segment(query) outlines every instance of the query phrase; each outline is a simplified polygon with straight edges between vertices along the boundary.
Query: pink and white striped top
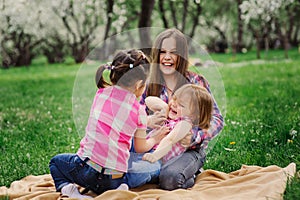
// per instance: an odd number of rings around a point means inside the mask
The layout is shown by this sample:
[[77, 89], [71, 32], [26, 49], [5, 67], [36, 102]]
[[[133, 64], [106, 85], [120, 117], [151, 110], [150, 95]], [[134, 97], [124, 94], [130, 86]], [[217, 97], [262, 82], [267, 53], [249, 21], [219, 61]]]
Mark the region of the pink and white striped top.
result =
[[127, 172], [129, 155], [129, 151], [132, 143], [132, 139], [137, 129], [146, 129], [147, 115], [145, 111], [145, 107], [138, 102], [135, 95], [127, 90], [124, 89], [119, 86], [110, 86], [110, 87], [99, 89], [96, 94], [91, 108], [85, 135], [80, 143], [80, 147], [77, 153], [80, 157], [88, 157], [94, 162], [106, 168], [114, 169], [123, 172]]

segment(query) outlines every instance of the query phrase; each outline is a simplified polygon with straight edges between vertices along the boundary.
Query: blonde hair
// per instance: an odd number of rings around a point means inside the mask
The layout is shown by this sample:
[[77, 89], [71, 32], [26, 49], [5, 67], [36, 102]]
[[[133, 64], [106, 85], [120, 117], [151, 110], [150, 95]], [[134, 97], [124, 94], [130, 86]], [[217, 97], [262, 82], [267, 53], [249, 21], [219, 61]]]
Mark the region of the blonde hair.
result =
[[191, 84], [185, 84], [177, 90], [176, 90], [174, 95], [177, 100], [181, 96], [186, 95], [190, 97], [191, 98], [190, 107], [191, 112], [194, 125], [199, 127], [202, 129], [208, 129], [210, 125], [210, 123], [212, 116], [213, 104], [213, 100], [211, 94], [203, 87], [199, 85]]

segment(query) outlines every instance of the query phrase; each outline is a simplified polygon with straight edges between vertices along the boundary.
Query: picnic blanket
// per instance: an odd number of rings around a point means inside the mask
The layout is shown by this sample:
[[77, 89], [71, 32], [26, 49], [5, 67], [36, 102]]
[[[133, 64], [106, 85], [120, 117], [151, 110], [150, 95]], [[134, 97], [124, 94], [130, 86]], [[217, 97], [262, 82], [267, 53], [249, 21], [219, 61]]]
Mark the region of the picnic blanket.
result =
[[[98, 196], [90, 192], [88, 194], [96, 200], [114, 200], [118, 199], [127, 200], [157, 199], [164, 200], [194, 199], [201, 200], [241, 200], [252, 200], [269, 199], [276, 200], [283, 199], [283, 194], [285, 190], [288, 179], [294, 176], [296, 172], [296, 164], [291, 163], [284, 168], [273, 165], [265, 167], [243, 165], [239, 170], [228, 173], [226, 173], [210, 169], [206, 170], [197, 176], [195, 185], [189, 189], [180, 189], [169, 191], [158, 189], [158, 186], [154, 184], [147, 184], [141, 187], [127, 191], [117, 190], [110, 190]], [[60, 193], [56, 192], [53, 181], [50, 174], [36, 176], [30, 175], [20, 180], [12, 182], [9, 188], [4, 186], [0, 187], [0, 199], [2, 199], [9, 196], [9, 199], [16, 199], [23, 200], [27, 199], [42, 200], [46, 200], [69, 199], [67, 198], [61, 197]]]

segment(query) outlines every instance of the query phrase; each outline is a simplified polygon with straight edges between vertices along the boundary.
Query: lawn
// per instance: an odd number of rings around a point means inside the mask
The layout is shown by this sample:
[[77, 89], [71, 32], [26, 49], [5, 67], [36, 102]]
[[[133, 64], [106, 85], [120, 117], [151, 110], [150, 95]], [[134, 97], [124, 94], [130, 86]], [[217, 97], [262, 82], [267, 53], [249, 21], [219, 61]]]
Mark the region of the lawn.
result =
[[[285, 167], [291, 162], [295, 162], [299, 172], [300, 160], [300, 66], [300, 54], [295, 49], [289, 53], [290, 60], [283, 59], [283, 51], [272, 51], [268, 53], [268, 58], [262, 62], [252, 62], [255, 58], [255, 52], [249, 52], [245, 54], [239, 54], [234, 57], [230, 54], [224, 55], [211, 54], [214, 60], [224, 64], [217, 68], [221, 76], [226, 93], [226, 107], [225, 126], [222, 132], [214, 141], [210, 147], [205, 169], [209, 168], [226, 172], [240, 169], [242, 164], [263, 166], [274, 165]], [[49, 173], [48, 163], [52, 156], [65, 152], [76, 152], [81, 138], [76, 129], [73, 118], [72, 107], [72, 94], [75, 77], [80, 65], [70, 63], [49, 65], [42, 59], [38, 59], [29, 67], [17, 68], [6, 70], [0, 70], [0, 149], [2, 157], [0, 163], [0, 186], [9, 186], [11, 182], [31, 174], [36, 175]], [[300, 197], [300, 183], [299, 178], [295, 178], [287, 188], [284, 199], [295, 199]]]

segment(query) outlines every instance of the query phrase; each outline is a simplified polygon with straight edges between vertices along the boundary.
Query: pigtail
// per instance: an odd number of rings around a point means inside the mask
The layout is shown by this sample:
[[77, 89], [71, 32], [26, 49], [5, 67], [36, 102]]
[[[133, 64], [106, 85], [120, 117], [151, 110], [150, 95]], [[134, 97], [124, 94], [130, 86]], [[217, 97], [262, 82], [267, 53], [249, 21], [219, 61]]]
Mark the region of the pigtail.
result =
[[107, 65], [103, 65], [101, 66], [97, 69], [97, 70], [96, 74], [95, 79], [96, 84], [99, 89], [102, 88], [104, 88], [107, 87], [112, 85], [110, 84], [104, 80], [103, 74], [104, 70], [105, 70], [107, 69]]

